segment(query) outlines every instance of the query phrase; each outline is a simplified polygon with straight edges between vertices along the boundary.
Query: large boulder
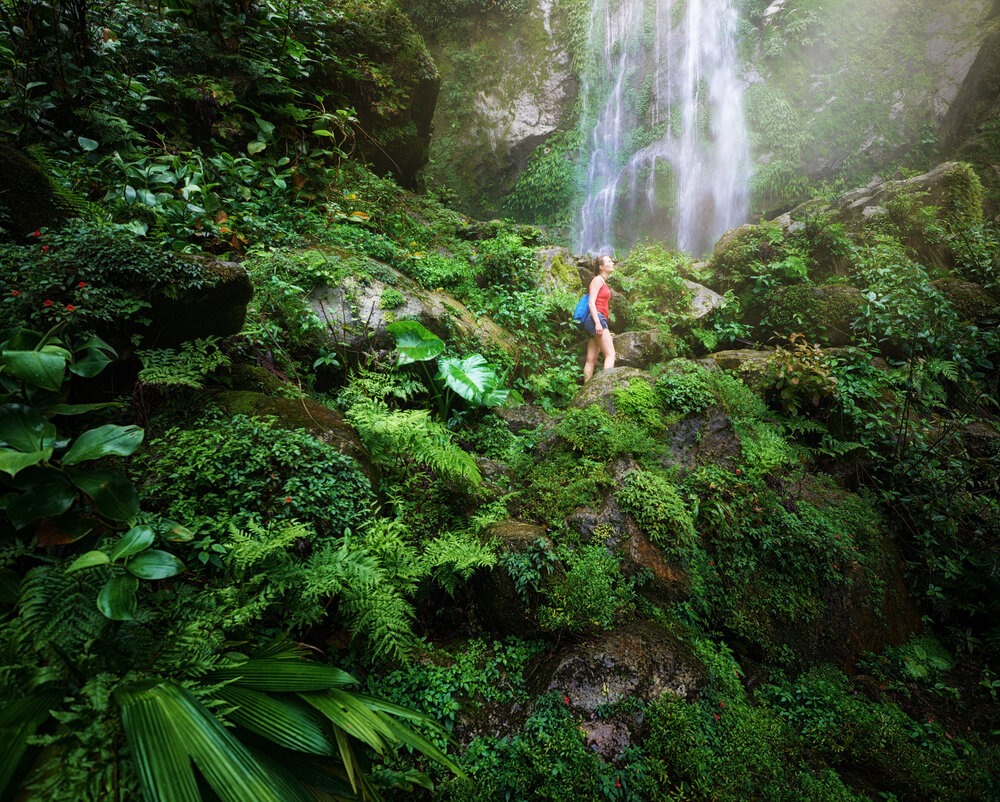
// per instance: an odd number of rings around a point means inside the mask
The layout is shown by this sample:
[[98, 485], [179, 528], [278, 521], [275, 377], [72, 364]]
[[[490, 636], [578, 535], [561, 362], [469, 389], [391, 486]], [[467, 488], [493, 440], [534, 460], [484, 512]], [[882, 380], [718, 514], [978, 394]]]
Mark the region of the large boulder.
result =
[[828, 346], [838, 347], [848, 345], [852, 338], [852, 323], [860, 314], [865, 300], [860, 289], [844, 284], [815, 285], [798, 284], [778, 288], [767, 296], [767, 313], [768, 326], [762, 333], [765, 339], [770, 336], [786, 339], [793, 333], [801, 333], [811, 342], [825, 342]]
[[304, 429], [322, 442], [333, 447], [339, 452], [356, 460], [363, 471], [371, 479], [377, 475], [369, 455], [356, 431], [339, 412], [305, 397], [294, 399], [270, 396], [264, 393], [247, 390], [222, 391], [214, 397], [216, 402], [231, 415], [244, 415], [252, 417], [273, 417], [278, 428], [291, 430]]
[[22, 237], [34, 231], [51, 225], [66, 217], [78, 216], [88, 208], [88, 204], [72, 196], [68, 191], [57, 186], [39, 166], [25, 154], [9, 145], [0, 142], [0, 232], [6, 231], [19, 243]]
[[313, 289], [306, 300], [319, 319], [326, 324], [330, 338], [339, 345], [352, 349], [370, 346], [389, 348], [395, 343], [386, 330], [388, 324], [401, 319], [416, 319], [437, 336], [463, 340], [479, 348], [498, 348], [512, 354], [516, 351], [511, 334], [487, 318], [477, 318], [457, 299], [442, 291], [424, 289], [400, 272], [388, 266], [380, 266], [380, 278], [347, 276], [338, 287], [322, 284]]
[[634, 368], [617, 366], [609, 370], [599, 370], [595, 372], [590, 380], [583, 385], [572, 402], [573, 407], [583, 409], [595, 404], [613, 416], [618, 412], [614, 392], [617, 389], [626, 389], [634, 379], [644, 381], [652, 386], [654, 381], [651, 375], [645, 371]]
[[541, 664], [535, 673], [537, 690], [541, 692], [559, 692], [568, 707], [582, 718], [581, 727], [590, 747], [608, 761], [618, 759], [627, 747], [641, 740], [642, 716], [625, 706], [620, 711], [598, 717], [600, 711], [614, 710], [615, 703], [637, 700], [641, 703], [653, 702], [666, 693], [687, 701], [695, 699], [706, 681], [705, 668], [686, 645], [670, 631], [650, 622], [636, 621], [586, 641], [568, 647]]

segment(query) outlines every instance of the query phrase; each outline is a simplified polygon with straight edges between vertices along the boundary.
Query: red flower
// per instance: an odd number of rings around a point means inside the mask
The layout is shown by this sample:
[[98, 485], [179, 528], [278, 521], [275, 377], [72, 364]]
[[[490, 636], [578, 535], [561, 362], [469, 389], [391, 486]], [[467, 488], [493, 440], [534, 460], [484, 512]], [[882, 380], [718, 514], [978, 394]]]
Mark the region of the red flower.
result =
[[620, 777], [619, 775], [616, 779], [616, 788], [621, 788], [621, 782]]
[[12, 296], [16, 296], [20, 295], [20, 292], [16, 290], [12, 290], [11, 293]]
[[80, 281], [77, 286], [79, 288], [83, 288], [87, 287], [87, 286], [86, 282], [82, 281]]
[[837, 564], [833, 564], [833, 568], [836, 569], [838, 568]]
[[42, 236], [41, 232], [38, 230], [36, 230], [33, 234], [32, 236], [36, 238], [38, 238]]
[[43, 305], [47, 307], [52, 306], [52, 301], [48, 299], [46, 299], [43, 304]]
[[66, 306], [66, 310], [72, 312], [76, 310], [76, 307], [71, 304]]
[[725, 703], [720, 701], [720, 707], [724, 709], [725, 707]]
[[289, 495], [288, 497], [285, 498], [285, 503], [291, 503], [292, 499]]
[[564, 703], [568, 705], [570, 702], [569, 696], [563, 695], [563, 699]]
[[742, 474], [742, 470], [739, 468], [737, 468], [735, 472], [736, 476], [741, 476]]
[[44, 245], [40, 247], [42, 252], [43, 253], [47, 252], [47, 251], [49, 247], [48, 245]]

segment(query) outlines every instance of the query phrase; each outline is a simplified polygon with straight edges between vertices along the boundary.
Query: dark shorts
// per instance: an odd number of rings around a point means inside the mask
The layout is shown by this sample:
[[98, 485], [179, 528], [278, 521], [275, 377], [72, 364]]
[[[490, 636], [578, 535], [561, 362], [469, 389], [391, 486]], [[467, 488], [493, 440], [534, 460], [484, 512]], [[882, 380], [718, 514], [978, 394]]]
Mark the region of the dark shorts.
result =
[[[588, 314], [584, 320], [582, 326], [585, 331], [592, 337], [595, 333], [595, 326], [592, 315]], [[604, 329], [608, 329], [608, 322], [606, 316], [602, 313], [598, 313], [601, 324]]]

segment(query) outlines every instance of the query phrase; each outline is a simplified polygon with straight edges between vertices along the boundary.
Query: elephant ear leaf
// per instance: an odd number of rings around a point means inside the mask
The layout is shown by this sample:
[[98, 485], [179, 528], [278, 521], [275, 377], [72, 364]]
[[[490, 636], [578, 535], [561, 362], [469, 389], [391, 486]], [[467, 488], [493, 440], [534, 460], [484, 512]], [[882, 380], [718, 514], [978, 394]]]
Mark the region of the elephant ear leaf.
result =
[[494, 405], [503, 402], [508, 392], [498, 387], [499, 382], [495, 369], [489, 365], [481, 354], [474, 354], [463, 360], [453, 358], [440, 360], [437, 379], [445, 381], [449, 388], [466, 400], [475, 405]]
[[395, 338], [398, 355], [398, 365], [404, 365], [416, 362], [427, 361], [436, 357], [443, 352], [445, 345], [442, 340], [416, 321], [398, 321], [386, 327], [389, 332]]

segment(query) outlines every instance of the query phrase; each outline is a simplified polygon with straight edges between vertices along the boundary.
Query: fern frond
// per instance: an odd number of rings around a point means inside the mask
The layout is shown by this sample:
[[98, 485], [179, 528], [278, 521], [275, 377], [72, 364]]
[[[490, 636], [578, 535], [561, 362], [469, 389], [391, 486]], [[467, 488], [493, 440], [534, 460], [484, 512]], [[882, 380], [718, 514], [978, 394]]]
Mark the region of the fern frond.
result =
[[491, 568], [497, 563], [497, 557], [493, 548], [475, 539], [466, 532], [448, 532], [428, 543], [422, 558], [423, 565], [439, 584], [452, 596], [471, 576], [478, 568]]
[[473, 457], [452, 442], [450, 433], [444, 425], [431, 419], [428, 410], [392, 411], [385, 404], [374, 402], [354, 404], [346, 414], [376, 460], [387, 467], [399, 469], [405, 464], [405, 457], [416, 463], [423, 463], [444, 479], [474, 486], [481, 484], [481, 475]]
[[19, 608], [26, 636], [37, 653], [46, 654], [52, 645], [68, 654], [82, 653], [93, 641], [106, 636], [111, 623], [97, 608], [96, 601], [100, 588], [108, 578], [107, 570], [99, 568], [65, 574], [66, 563], [58, 562], [34, 567], [23, 579], [20, 589]]
[[160, 349], [143, 349], [136, 352], [142, 365], [137, 378], [141, 383], [154, 385], [183, 386], [199, 389], [203, 387], [203, 379], [213, 371], [221, 367], [227, 367], [231, 364], [229, 358], [221, 352], [218, 343], [220, 338], [213, 336], [184, 342], [178, 351], [170, 348]]

